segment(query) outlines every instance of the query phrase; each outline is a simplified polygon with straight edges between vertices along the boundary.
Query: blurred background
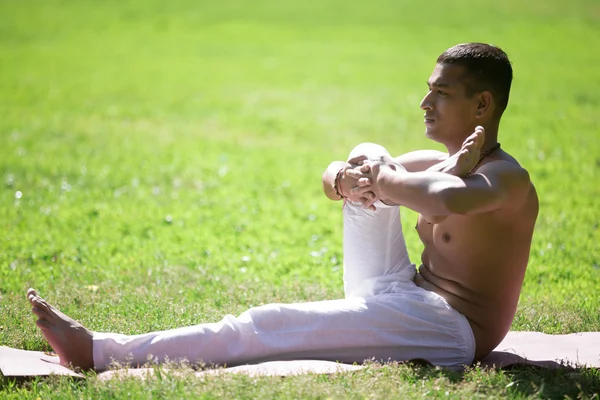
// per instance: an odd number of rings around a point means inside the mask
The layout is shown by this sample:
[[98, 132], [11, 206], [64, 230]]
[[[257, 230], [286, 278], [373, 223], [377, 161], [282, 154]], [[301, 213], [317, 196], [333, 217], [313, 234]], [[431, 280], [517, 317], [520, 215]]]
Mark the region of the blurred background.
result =
[[[541, 196], [541, 208], [524, 295], [522, 327], [536, 329], [538, 303], [596, 314], [600, 303], [596, 290], [600, 271], [599, 221], [600, 115], [600, 4], [597, 0], [467, 1], [431, 1], [424, 3], [397, 0], [349, 1], [152, 1], [80, 0], [0, 1], [0, 300], [18, 298], [27, 286], [38, 285], [53, 293], [90, 290], [107, 299], [133, 285], [160, 294], [213, 298], [215, 308], [224, 304], [217, 294], [233, 283], [245, 287], [229, 301], [244, 308], [261, 300], [290, 300], [341, 295], [341, 220], [338, 208], [321, 195], [320, 175], [330, 161], [345, 158], [352, 146], [365, 141], [379, 142], [395, 154], [423, 148], [442, 148], [424, 138], [420, 102], [438, 54], [457, 43], [479, 41], [501, 46], [512, 60], [515, 76], [509, 105], [501, 126], [500, 141], [530, 172]], [[408, 244], [415, 263], [421, 247], [414, 231], [415, 214], [403, 211]], [[554, 314], [557, 329], [567, 323]]]

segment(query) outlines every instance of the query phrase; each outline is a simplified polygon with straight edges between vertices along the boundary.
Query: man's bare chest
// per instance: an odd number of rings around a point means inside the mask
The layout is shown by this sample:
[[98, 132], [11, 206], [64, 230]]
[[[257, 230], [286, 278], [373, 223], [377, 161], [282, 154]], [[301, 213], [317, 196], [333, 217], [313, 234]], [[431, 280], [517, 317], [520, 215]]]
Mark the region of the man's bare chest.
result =
[[488, 231], [494, 229], [486, 220], [479, 217], [465, 216], [450, 216], [439, 223], [432, 222], [420, 215], [416, 227], [419, 237], [425, 246], [432, 245], [441, 250], [448, 250], [459, 249], [463, 247], [471, 247], [474, 243], [479, 241]]

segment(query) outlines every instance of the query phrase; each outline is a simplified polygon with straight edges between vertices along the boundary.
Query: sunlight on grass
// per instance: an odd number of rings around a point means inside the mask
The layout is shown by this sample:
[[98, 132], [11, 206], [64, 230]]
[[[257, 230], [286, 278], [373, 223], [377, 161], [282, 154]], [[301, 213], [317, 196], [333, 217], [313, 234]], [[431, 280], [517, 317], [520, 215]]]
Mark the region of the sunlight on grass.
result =
[[[92, 329], [136, 333], [210, 321], [262, 304], [342, 297], [341, 213], [320, 191], [320, 175], [330, 160], [343, 159], [354, 145], [364, 141], [379, 142], [396, 154], [425, 147], [441, 149], [425, 139], [418, 105], [437, 55], [455, 43], [479, 40], [501, 45], [512, 59], [516, 77], [500, 137], [501, 145], [528, 169], [540, 195], [541, 208], [519, 308], [512, 329], [562, 333], [600, 330], [600, 220], [598, 175], [600, 167], [598, 67], [600, 63], [600, 6], [594, 1], [473, 2], [462, 0], [449, 9], [445, 2], [416, 3], [386, 0], [371, 2], [249, 2], [65, 1], [0, 2], [0, 222], [0, 344], [27, 349], [47, 349], [31, 318], [23, 295], [30, 285]], [[557, 372], [547, 371], [486, 371], [475, 368], [458, 377], [437, 369], [391, 365], [371, 367], [365, 372], [332, 376], [303, 376], [285, 379], [235, 377], [219, 380], [168, 377], [152, 381], [100, 382], [92, 378], [82, 383], [60, 378], [0, 386], [2, 396], [19, 398], [110, 397], [286, 397], [532, 397], [591, 396], [600, 390], [598, 371]], [[413, 228], [417, 215], [403, 209], [407, 243], [414, 262], [421, 248]]]

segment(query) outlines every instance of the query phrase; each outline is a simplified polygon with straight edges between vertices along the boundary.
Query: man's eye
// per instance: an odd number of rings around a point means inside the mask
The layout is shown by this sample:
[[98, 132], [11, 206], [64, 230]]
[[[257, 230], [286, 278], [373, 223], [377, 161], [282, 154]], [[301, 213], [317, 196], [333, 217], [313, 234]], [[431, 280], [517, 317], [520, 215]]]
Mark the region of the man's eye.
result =
[[447, 95], [447, 92], [441, 91], [443, 90], [438, 90], [438, 94], [443, 95]]

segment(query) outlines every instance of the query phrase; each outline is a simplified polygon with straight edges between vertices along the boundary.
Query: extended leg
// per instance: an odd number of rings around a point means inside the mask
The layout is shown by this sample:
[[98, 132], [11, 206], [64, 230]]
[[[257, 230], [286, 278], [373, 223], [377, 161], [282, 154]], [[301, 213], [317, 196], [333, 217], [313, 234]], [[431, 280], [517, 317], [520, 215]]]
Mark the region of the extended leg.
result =
[[96, 369], [102, 369], [114, 359], [121, 361], [127, 360], [134, 364], [142, 364], [150, 360], [157, 362], [186, 359], [191, 362], [232, 366], [242, 364], [277, 360], [314, 359], [355, 363], [360, 363], [367, 359], [404, 361], [417, 358], [426, 359], [437, 365], [453, 366], [471, 362], [472, 355], [464, 344], [462, 330], [469, 325], [457, 312], [449, 308], [435, 295], [414, 286], [402, 294], [384, 295], [367, 299], [357, 298], [294, 304], [271, 304], [250, 309], [237, 317], [229, 315], [218, 323], [204, 324], [167, 331], [131, 336], [101, 333], [94, 333], [94, 361]]
[[229, 315], [219, 322], [139, 335], [91, 332], [44, 301], [34, 292], [29, 295], [42, 332], [60, 357], [61, 364], [88, 369], [104, 370], [114, 361], [127, 362], [135, 366], [144, 364], [148, 361], [157, 362], [187, 360], [191, 362], [232, 366], [239, 364], [276, 360], [313, 359], [347, 362], [361, 362], [367, 359], [404, 361], [417, 358], [425, 359], [437, 365], [453, 366], [471, 362], [473, 356], [469, 344], [465, 342], [465, 329], [470, 329], [465, 319], [433, 293], [408, 285], [402, 292], [386, 294], [368, 298], [355, 298], [296, 304], [271, 304], [250, 309], [236, 318]]

